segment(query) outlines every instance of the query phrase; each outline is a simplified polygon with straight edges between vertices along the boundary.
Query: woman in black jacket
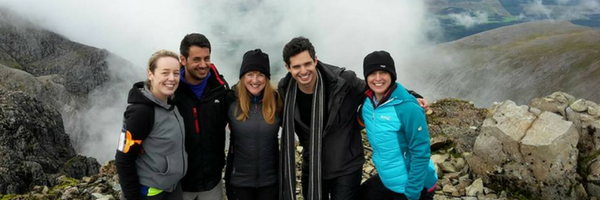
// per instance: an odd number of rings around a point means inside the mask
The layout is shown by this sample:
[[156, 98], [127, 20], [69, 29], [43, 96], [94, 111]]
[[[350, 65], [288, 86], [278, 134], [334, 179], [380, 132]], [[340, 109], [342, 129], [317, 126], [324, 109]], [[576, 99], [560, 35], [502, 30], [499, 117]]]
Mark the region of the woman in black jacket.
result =
[[240, 71], [240, 80], [230, 93], [235, 99], [230, 106], [228, 113], [231, 132], [226, 174], [226, 192], [229, 200], [274, 200], [278, 198], [278, 135], [281, 119], [282, 101], [274, 87], [270, 83], [270, 68], [268, 55], [264, 53], [259, 49], [245, 52]]

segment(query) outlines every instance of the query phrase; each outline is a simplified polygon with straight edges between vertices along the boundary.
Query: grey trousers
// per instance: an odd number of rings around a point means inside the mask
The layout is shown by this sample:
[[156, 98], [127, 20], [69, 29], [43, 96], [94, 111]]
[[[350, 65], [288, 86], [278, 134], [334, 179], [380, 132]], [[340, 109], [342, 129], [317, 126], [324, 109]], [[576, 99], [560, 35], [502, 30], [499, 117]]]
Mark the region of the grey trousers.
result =
[[183, 199], [186, 200], [223, 200], [223, 180], [220, 180], [218, 184], [212, 189], [208, 191], [198, 192], [183, 192]]

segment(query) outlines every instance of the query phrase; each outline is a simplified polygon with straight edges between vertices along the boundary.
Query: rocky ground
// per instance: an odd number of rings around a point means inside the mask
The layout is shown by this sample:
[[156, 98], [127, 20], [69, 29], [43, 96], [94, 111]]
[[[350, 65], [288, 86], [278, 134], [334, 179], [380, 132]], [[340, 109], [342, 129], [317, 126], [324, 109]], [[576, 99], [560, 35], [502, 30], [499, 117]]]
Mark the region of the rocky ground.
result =
[[[558, 92], [545, 97], [533, 99], [529, 105], [517, 105], [511, 101], [498, 102], [490, 109], [476, 108], [472, 102], [456, 99], [443, 99], [432, 103], [431, 110], [427, 116], [430, 127], [432, 158], [437, 168], [439, 179], [435, 200], [471, 200], [522, 199], [598, 199], [600, 179], [600, 134], [596, 131], [600, 126], [599, 106], [593, 102], [575, 98], [567, 94]], [[53, 187], [42, 184], [31, 187], [30, 191], [20, 195], [0, 195], [0, 199], [118, 199], [121, 190], [113, 161], [104, 165], [98, 174], [77, 179], [61, 176], [55, 177]], [[376, 170], [371, 161], [371, 149], [365, 136], [365, 156], [368, 161], [364, 166], [363, 181], [375, 174]], [[297, 171], [297, 180], [300, 181], [300, 173]], [[300, 194], [300, 187], [298, 183], [297, 193]], [[303, 149], [299, 146], [298, 153]]]

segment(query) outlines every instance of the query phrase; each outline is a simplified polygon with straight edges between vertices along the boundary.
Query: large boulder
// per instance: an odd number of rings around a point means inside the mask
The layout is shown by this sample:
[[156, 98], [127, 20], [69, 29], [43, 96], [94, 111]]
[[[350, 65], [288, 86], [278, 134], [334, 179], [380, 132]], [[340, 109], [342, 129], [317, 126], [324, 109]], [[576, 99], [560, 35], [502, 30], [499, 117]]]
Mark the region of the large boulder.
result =
[[515, 191], [520, 191], [531, 198], [552, 199], [570, 199], [577, 198], [577, 194], [570, 191], [579, 184], [576, 180], [577, 174], [577, 160], [578, 156], [577, 143], [579, 139], [579, 135], [573, 123], [565, 120], [561, 116], [526, 106], [517, 106], [513, 101], [506, 101], [496, 105], [492, 109], [492, 116], [484, 121], [481, 134], [477, 137], [473, 151], [473, 155], [467, 158], [473, 172], [482, 177], [486, 183], [502, 188], [509, 188]]
[[65, 134], [60, 114], [53, 108], [21, 91], [8, 91], [0, 89], [0, 158], [0, 193], [24, 193], [36, 185], [54, 185], [56, 177], [60, 175], [62, 170], [64, 175], [76, 177], [81, 176], [87, 176], [98, 173], [99, 164], [92, 158], [71, 160], [70, 165], [75, 167], [64, 166], [66, 162], [77, 156], [67, 135]]
[[578, 173], [582, 178], [589, 195], [596, 198], [600, 198], [600, 171], [597, 169], [600, 164], [600, 112], [600, 107], [594, 102], [583, 99], [578, 99], [568, 94], [561, 92], [556, 92], [545, 97], [532, 99], [529, 105], [543, 111], [553, 112], [561, 115], [561, 117], [573, 123], [579, 135], [579, 140], [577, 144], [577, 148], [579, 152], [577, 167]]

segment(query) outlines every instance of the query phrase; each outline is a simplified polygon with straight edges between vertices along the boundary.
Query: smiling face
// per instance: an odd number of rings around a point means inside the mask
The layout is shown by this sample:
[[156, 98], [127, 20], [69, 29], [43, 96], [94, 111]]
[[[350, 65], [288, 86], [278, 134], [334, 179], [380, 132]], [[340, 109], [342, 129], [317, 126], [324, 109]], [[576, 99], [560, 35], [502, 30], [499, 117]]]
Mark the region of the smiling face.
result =
[[245, 73], [243, 77], [242, 76], [243, 82], [246, 88], [251, 94], [255, 96], [259, 96], [262, 92], [264, 89], [266, 85], [266, 77], [263, 73], [256, 71], [250, 71], [246, 73]]
[[179, 75], [180, 67], [179, 62], [176, 58], [170, 57], [160, 57], [156, 62], [156, 68], [152, 71], [148, 70], [147, 73], [148, 78], [150, 81], [151, 89], [151, 93], [156, 97], [161, 100], [166, 102], [168, 96], [172, 95], [175, 91], [179, 84], [180, 79]]
[[195, 85], [199, 84], [203, 80], [205, 79], [209, 72], [210, 67], [211, 63], [210, 58], [210, 49], [206, 47], [191, 46], [189, 49], [189, 55], [186, 59], [182, 54], [181, 59], [181, 64], [185, 66], [185, 80], [189, 83]]
[[287, 71], [291, 73], [292, 77], [297, 81], [299, 89], [303, 92], [307, 94], [313, 94], [315, 86], [317, 77], [316, 64], [317, 66], [317, 57], [313, 60], [310, 55], [308, 51], [304, 51], [294, 56], [290, 56], [290, 64], [286, 65]]
[[375, 93], [376, 97], [376, 98], [380, 100], [391, 85], [392, 84], [391, 77], [390, 73], [386, 71], [380, 70], [368, 74], [367, 78], [367, 82], [370, 89]]

